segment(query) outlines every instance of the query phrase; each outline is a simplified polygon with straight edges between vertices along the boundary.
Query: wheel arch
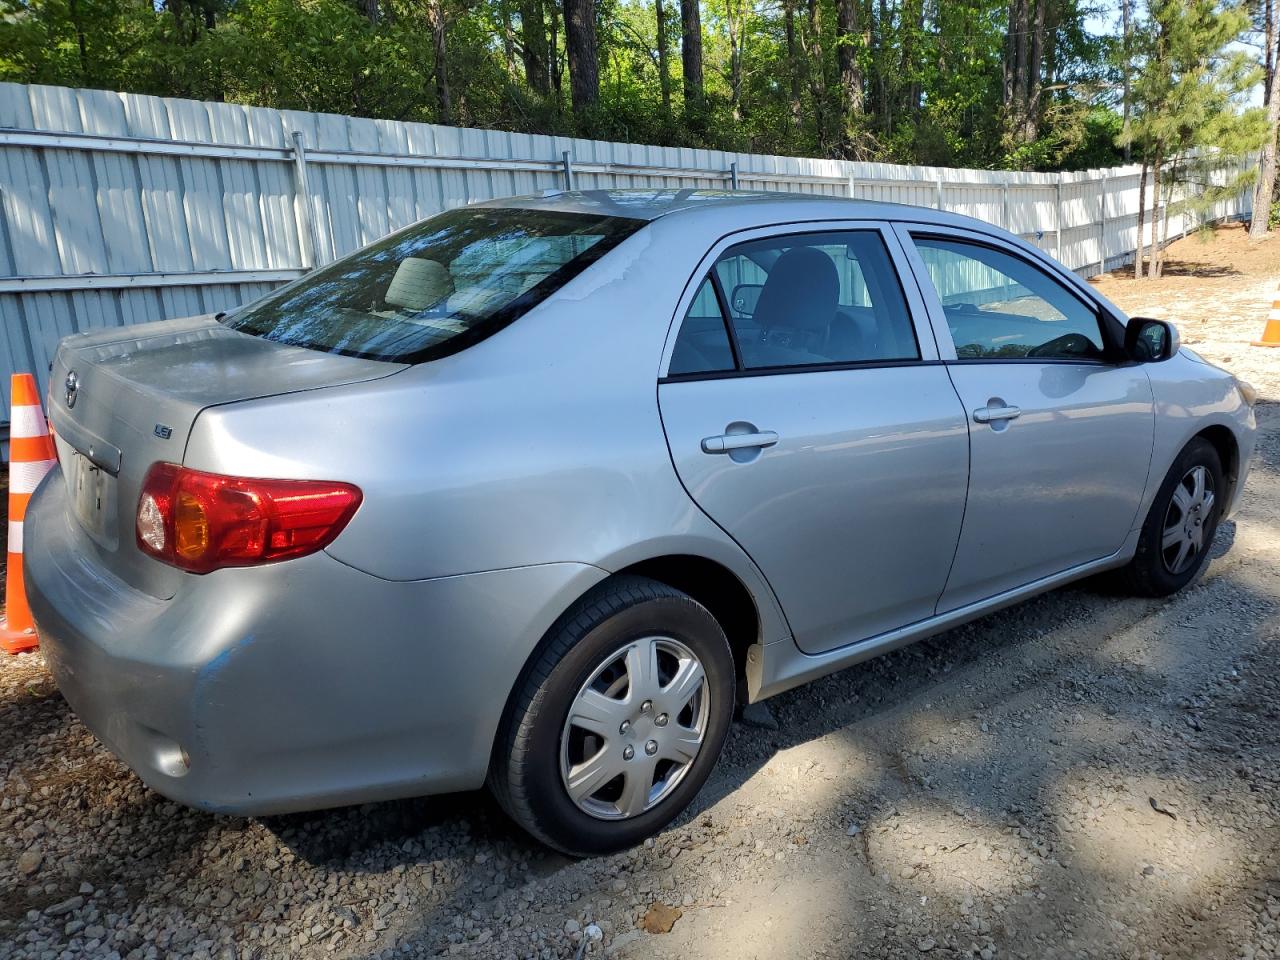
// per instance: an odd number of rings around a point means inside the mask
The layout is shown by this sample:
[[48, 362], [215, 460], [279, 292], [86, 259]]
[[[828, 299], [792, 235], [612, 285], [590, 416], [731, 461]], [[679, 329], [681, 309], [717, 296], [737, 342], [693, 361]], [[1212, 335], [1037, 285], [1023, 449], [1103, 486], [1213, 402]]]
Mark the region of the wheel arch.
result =
[[694, 554], [669, 554], [641, 560], [615, 572], [613, 576], [638, 575], [663, 583], [688, 595], [705, 607], [719, 623], [729, 642], [734, 661], [737, 684], [738, 698], [741, 702], [747, 698], [747, 679], [746, 668], [751, 647], [763, 643], [761, 613], [755, 598], [744, 582], [730, 569], [717, 561]]
[[1204, 438], [1215, 448], [1221, 462], [1228, 489], [1223, 499], [1224, 507], [1232, 502], [1239, 477], [1240, 460], [1239, 443], [1233, 431], [1227, 425], [1215, 424], [1204, 428], [1191, 439]]
[[507, 695], [491, 751], [496, 748], [518, 694], [537, 659], [548, 643], [583, 600], [622, 576], [643, 576], [684, 592], [707, 608], [725, 632], [733, 656], [739, 702], [749, 699], [748, 663], [752, 647], [765, 645], [769, 609], [762, 610], [760, 605], [772, 602], [773, 597], [757, 598], [742, 577], [720, 561], [692, 553], [671, 553], [649, 556], [613, 570], [572, 597], [539, 640], [530, 650]]

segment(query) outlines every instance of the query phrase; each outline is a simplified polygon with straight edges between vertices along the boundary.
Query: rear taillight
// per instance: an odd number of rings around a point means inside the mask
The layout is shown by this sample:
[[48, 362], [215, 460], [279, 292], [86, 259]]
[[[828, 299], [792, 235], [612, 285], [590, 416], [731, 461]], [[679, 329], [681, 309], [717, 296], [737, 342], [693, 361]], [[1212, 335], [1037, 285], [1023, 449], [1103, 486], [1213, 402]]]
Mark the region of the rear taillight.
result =
[[165, 562], [194, 573], [206, 573], [222, 567], [256, 565], [304, 555], [322, 549], [338, 535], [356, 511], [363, 497], [358, 487], [331, 481], [248, 479], [203, 472], [168, 463], [153, 464], [144, 481], [136, 516], [137, 543], [141, 550]]

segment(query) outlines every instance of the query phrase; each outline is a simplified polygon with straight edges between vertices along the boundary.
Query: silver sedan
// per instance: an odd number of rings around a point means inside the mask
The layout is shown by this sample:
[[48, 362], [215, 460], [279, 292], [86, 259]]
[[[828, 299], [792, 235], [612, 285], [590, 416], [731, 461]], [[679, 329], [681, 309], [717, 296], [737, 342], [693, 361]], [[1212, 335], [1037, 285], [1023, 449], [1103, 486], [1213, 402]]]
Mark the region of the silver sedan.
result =
[[49, 401], [60, 460], [27, 509], [27, 584], [45, 652], [64, 697], [102, 741], [162, 795], [212, 811], [261, 814], [488, 786], [515, 820], [551, 846], [582, 855], [626, 847], [664, 827], [707, 781], [736, 708], [1083, 576], [1111, 571], [1138, 594], [1165, 595], [1184, 587], [1203, 567], [1216, 527], [1237, 505], [1254, 445], [1253, 389], [1181, 347], [1171, 324], [1124, 316], [1072, 273], [1017, 237], [978, 221], [919, 208], [795, 195], [685, 191], [553, 193], [456, 209], [405, 229], [228, 314], [99, 331], [63, 340], [53, 367]]

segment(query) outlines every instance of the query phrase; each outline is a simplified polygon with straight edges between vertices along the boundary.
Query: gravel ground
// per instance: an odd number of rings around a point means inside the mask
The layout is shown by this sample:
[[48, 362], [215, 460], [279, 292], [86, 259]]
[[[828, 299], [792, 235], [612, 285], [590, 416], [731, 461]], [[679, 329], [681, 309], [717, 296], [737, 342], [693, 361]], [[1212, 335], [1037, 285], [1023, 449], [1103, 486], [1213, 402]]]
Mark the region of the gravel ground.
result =
[[1250, 242], [1243, 224], [1231, 224], [1208, 234], [1190, 236], [1169, 246], [1164, 274], [1159, 282], [1133, 281], [1131, 268], [1114, 272], [1094, 281], [1096, 288], [1132, 316], [1147, 316], [1176, 321], [1185, 344], [1259, 387], [1262, 395], [1280, 402], [1280, 349], [1253, 348], [1250, 343], [1261, 336], [1271, 303], [1280, 297], [1280, 234], [1262, 242]]
[[[1274, 667], [1280, 631], [1280, 405], [1259, 407], [1263, 436], [1243, 512], [1220, 530], [1213, 561], [1200, 581], [1171, 601], [1134, 601], [1093, 582], [1068, 588], [774, 699], [766, 715], [734, 726], [725, 755], [697, 806], [654, 842], [619, 856], [577, 862], [549, 853], [520, 834], [483, 793], [264, 819], [221, 818], [180, 808], [149, 791], [94, 740], [66, 708], [37, 653], [0, 660], [0, 957], [371, 957], [375, 956], [764, 958], [961, 956], [996, 957], [1254, 958], [1280, 956], [1280, 681]], [[1267, 352], [1253, 376], [1265, 395], [1280, 400], [1280, 351]], [[1108, 296], [1159, 299], [1158, 287], [1116, 281]], [[1205, 325], [1204, 340], [1228, 342], [1235, 333]], [[1221, 293], [1211, 290], [1202, 306], [1208, 316]]]

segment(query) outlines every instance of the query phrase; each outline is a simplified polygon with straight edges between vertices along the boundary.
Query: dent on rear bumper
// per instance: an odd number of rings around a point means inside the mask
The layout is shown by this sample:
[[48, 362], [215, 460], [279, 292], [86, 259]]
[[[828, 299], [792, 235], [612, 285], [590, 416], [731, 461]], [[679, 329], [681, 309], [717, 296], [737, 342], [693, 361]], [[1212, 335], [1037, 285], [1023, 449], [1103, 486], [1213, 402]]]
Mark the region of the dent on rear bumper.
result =
[[344, 565], [323, 553], [268, 566], [190, 577], [173, 601], [151, 599], [91, 563], [77, 547], [79, 532], [67, 518], [62, 484], [44, 484], [28, 508], [27, 587], [45, 653], [60, 689], [81, 720], [156, 791], [192, 806], [228, 813], [263, 814], [478, 787], [485, 777], [493, 740], [509, 692], [536, 643], [568, 604], [606, 574], [586, 564], [557, 563], [413, 582], [387, 582]]

